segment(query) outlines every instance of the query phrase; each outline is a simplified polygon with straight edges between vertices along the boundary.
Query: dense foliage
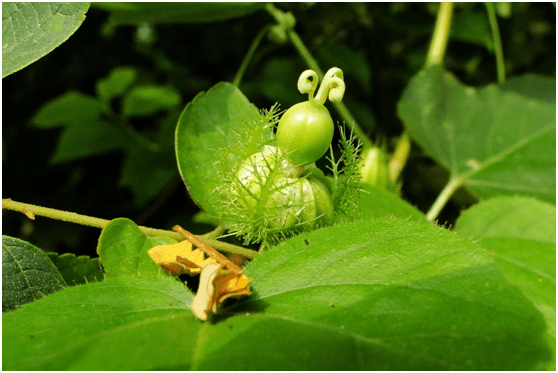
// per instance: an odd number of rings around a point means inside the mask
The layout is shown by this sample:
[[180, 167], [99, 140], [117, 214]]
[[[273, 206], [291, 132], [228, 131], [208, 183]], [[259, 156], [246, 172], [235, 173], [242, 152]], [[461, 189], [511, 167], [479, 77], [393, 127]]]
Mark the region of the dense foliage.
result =
[[[3, 198], [110, 220], [103, 230], [44, 218], [38, 210], [3, 211], [3, 368], [8, 370], [187, 369], [261, 370], [446, 369], [474, 370], [555, 369], [556, 30], [555, 5], [539, 3], [458, 4], [372, 3], [92, 3], [3, 3]], [[200, 235], [216, 229], [230, 233], [215, 243], [218, 249], [238, 248], [253, 259], [243, 271], [252, 281], [252, 296], [226, 302], [210, 321], [203, 324], [190, 313], [197, 278], [172, 278], [149, 258], [146, 251], [155, 246], [176, 243], [175, 236], [146, 234], [138, 225], [169, 230], [177, 224]], [[336, 122], [331, 151], [313, 164], [326, 147], [332, 131], [312, 130], [321, 143], [304, 154], [305, 136], [293, 135], [297, 123], [287, 117], [278, 145], [274, 131], [283, 111], [308, 98], [295, 89], [302, 71], [340, 67], [346, 88], [342, 102], [320, 107], [320, 123]], [[446, 32], [448, 48], [436, 46]], [[304, 116], [316, 109], [305, 102]], [[399, 160], [405, 168], [392, 176]]]

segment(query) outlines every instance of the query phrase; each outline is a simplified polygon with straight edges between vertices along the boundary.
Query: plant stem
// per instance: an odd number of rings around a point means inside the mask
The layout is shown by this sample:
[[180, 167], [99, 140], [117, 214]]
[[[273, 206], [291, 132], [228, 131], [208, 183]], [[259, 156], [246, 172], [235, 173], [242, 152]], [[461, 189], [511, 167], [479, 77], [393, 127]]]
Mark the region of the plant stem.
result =
[[497, 73], [499, 83], [503, 83], [505, 80], [505, 66], [504, 61], [503, 50], [498, 25], [497, 19], [493, 3], [487, 2], [485, 4], [487, 11], [490, 25], [494, 42], [494, 49], [496, 57]]
[[[15, 211], [21, 212], [25, 214], [29, 217], [29, 213], [40, 216], [87, 226], [104, 229], [110, 222], [110, 220], [97, 218], [70, 212], [49, 208], [23, 203], [14, 201], [10, 199], [2, 199], [2, 208]], [[219, 241], [213, 238], [205, 237], [203, 235], [197, 237], [207, 244], [219, 250], [244, 256], [250, 259], [254, 258], [258, 255], [256, 251]], [[141, 226], [138, 228], [148, 236], [167, 236], [180, 241], [185, 238], [177, 232]]]
[[408, 134], [405, 132], [403, 132], [398, 142], [395, 150], [389, 162], [390, 179], [393, 183], [397, 183], [397, 181], [401, 173], [408, 158], [410, 152], [411, 144]]
[[436, 219], [443, 208], [450, 198], [453, 193], [460, 187], [463, 181], [463, 177], [451, 177], [448, 183], [444, 188], [435, 201], [426, 215], [427, 220], [432, 222]]
[[426, 61], [425, 66], [426, 67], [436, 64], [441, 64], [446, 50], [448, 37], [449, 35], [451, 24], [453, 9], [453, 3], [449, 2], [445, 2], [440, 5], [433, 34]]
[[247, 67], [262, 39], [268, 31], [270, 27], [269, 23], [263, 27], [259, 32], [254, 39], [239, 68], [233, 80], [232, 84], [237, 87], [239, 86], [244, 73]]

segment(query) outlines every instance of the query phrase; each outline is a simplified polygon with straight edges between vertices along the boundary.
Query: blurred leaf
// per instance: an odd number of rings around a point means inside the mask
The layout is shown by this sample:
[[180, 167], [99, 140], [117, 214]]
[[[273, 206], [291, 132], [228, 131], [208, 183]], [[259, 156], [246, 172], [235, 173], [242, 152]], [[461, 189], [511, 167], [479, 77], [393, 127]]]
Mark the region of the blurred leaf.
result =
[[451, 178], [458, 180], [479, 196], [484, 198], [502, 194], [517, 194], [535, 196], [548, 201], [555, 202], [556, 178], [556, 104], [537, 100], [509, 91], [504, 91], [495, 84], [479, 90], [464, 86], [450, 74], [435, 66], [419, 73], [411, 80], [398, 105], [398, 111], [411, 137], [419, 143], [421, 147], [435, 159], [449, 169]]
[[318, 55], [323, 62], [324, 73], [332, 67], [337, 67], [343, 70], [345, 80], [352, 79], [359, 84], [366, 94], [371, 94], [372, 88], [371, 90], [372, 73], [368, 63], [363, 52], [359, 52], [348, 47], [342, 44], [327, 44], [321, 46], [317, 51]]
[[34, 303], [3, 316], [3, 369], [12, 370], [73, 370], [80, 366], [88, 370], [102, 370], [122, 364], [136, 366], [138, 370], [149, 369], [164, 370], [168, 365], [164, 362], [178, 352], [171, 347], [167, 353], [162, 346], [181, 346], [189, 343], [192, 334], [173, 333], [188, 325], [195, 331], [201, 324], [194, 318], [189, 309], [193, 296], [184, 285], [174, 279], [166, 277], [146, 277], [132, 276], [72, 287], [43, 299], [41, 303]]
[[175, 88], [168, 86], [142, 86], [140, 87], [135, 87], [124, 97], [122, 105], [122, 114], [127, 117], [149, 116], [161, 110], [166, 110], [171, 109], [180, 104], [181, 100], [180, 94]]
[[45, 370], [393, 370], [526, 370], [548, 355], [542, 339], [544, 324], [539, 314], [516, 289], [505, 281], [488, 256], [467, 240], [438, 227], [399, 220], [378, 219], [320, 229], [296, 237], [264, 253], [247, 265], [244, 272], [253, 280], [253, 296], [243, 301], [234, 301], [210, 322], [201, 324], [186, 308], [191, 305], [192, 295], [178, 282], [161, 277], [145, 278], [134, 276], [69, 288], [3, 317], [3, 337], [11, 343], [4, 348], [3, 369]]
[[215, 216], [219, 203], [217, 194], [213, 192], [216, 186], [220, 185], [219, 175], [224, 172], [224, 150], [236, 145], [234, 139], [244, 124], [248, 124], [260, 119], [260, 113], [237, 88], [231, 84], [223, 82], [212, 87], [209, 91], [200, 93], [185, 108], [178, 122], [176, 133], [175, 148], [180, 174], [194, 201], [210, 215]]
[[365, 184], [360, 184], [359, 188], [361, 191], [356, 202], [357, 207], [362, 211], [362, 218], [367, 219], [386, 217], [394, 217], [427, 223], [426, 217], [423, 213], [413, 206], [396, 195], [381, 188]]
[[103, 280], [103, 273], [100, 266], [98, 258], [91, 258], [88, 256], [77, 256], [71, 253], [67, 253], [60, 255], [58, 253], [50, 252], [46, 254], [60, 272], [66, 283], [71, 286], [95, 282]]
[[112, 70], [108, 77], [97, 82], [96, 89], [97, 93], [103, 100], [108, 101], [114, 98], [122, 96], [128, 89], [135, 80], [137, 73], [135, 68], [131, 67], [119, 67]]
[[134, 200], [137, 206], [143, 206], [162, 191], [173, 179], [176, 175], [178, 179], [178, 173], [176, 167], [176, 160], [173, 153], [163, 152], [154, 152], [140, 146], [135, 146], [127, 152], [122, 168], [119, 185], [129, 187], [134, 195]]
[[505, 82], [498, 85], [498, 87], [505, 91], [511, 91], [526, 97], [529, 98], [544, 101], [548, 103], [556, 103], [556, 78], [547, 77], [529, 73], [524, 75], [509, 78]]
[[511, 7], [511, 3], [509, 2], [496, 2], [495, 5], [496, 11], [499, 16], [504, 18], [508, 18], [510, 17], [512, 12]]
[[123, 24], [140, 24], [145, 22], [154, 23], [195, 23], [219, 21], [246, 15], [264, 7], [265, 3], [205, 2], [196, 3], [192, 2], [180, 2], [172, 3], [164, 2], [160, 3], [154, 2], [105, 2], [103, 3], [95, 3], [94, 5], [111, 12], [109, 22], [116, 25]]
[[487, 50], [492, 51], [494, 47], [488, 18], [485, 10], [479, 10], [477, 11], [464, 11], [455, 13], [452, 20], [451, 27], [450, 36], [452, 40], [457, 40], [482, 46], [486, 48]]
[[178, 172], [176, 164], [176, 157], [174, 151], [174, 133], [180, 112], [172, 112], [161, 123], [161, 125], [157, 132], [157, 142], [159, 146], [157, 151], [153, 151], [143, 146], [135, 146], [128, 150], [123, 161], [119, 185], [129, 187], [134, 195], [134, 201], [137, 206], [143, 206], [152, 199], [164, 190], [174, 178], [178, 178]]
[[65, 41], [77, 30], [84, 20], [90, 3], [64, 3], [34, 2], [28, 3], [2, 2], [2, 74], [3, 78], [29, 65], [49, 53]]
[[7, 236], [2, 236], [2, 312], [13, 310], [22, 305], [34, 301], [61, 289], [67, 285], [60, 273], [43, 251], [28, 242]]
[[556, 330], [556, 207], [532, 198], [518, 197], [500, 197], [484, 201], [465, 211], [457, 220], [456, 229], [461, 235], [478, 240], [479, 244], [493, 254], [496, 262], [508, 281], [519, 287], [522, 291], [533, 303], [544, 317], [547, 325], [546, 336], [550, 349], [554, 353], [553, 358], [547, 365], [538, 366], [537, 370], [555, 370]]
[[147, 237], [138, 227], [135, 223], [128, 219], [124, 218], [118, 218], [112, 220], [103, 230], [99, 239], [97, 250], [98, 255], [104, 270], [105, 279], [110, 279], [129, 276], [141, 276], [145, 277], [154, 276], [168, 276], [168, 272], [161, 269], [151, 258], [147, 253], [149, 249], [155, 246], [165, 244], [173, 244], [177, 242], [169, 237]]
[[51, 160], [51, 164], [55, 164], [105, 153], [116, 150], [127, 148], [131, 141], [130, 136], [121, 128], [112, 123], [100, 120], [95, 120], [91, 121], [84, 121], [83, 123], [71, 125], [64, 130], [59, 138], [56, 150]]
[[50, 128], [73, 124], [79, 124], [89, 120], [96, 120], [104, 111], [102, 103], [95, 98], [84, 94], [80, 92], [70, 91], [50, 101], [42, 106], [33, 117], [31, 122], [34, 126], [42, 128]]

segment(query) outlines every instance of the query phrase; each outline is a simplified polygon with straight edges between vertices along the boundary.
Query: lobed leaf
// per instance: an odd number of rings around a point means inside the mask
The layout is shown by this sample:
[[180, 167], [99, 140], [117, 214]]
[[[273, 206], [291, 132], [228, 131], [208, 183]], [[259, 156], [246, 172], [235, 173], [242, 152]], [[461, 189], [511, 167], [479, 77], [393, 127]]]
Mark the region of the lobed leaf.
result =
[[[464, 86], [454, 77], [436, 65], [421, 72], [411, 80], [398, 105], [398, 111], [411, 137], [419, 143], [423, 149], [439, 162], [449, 169], [451, 178], [459, 180], [480, 197], [517, 194], [537, 197], [550, 202], [555, 202], [556, 176], [556, 103], [545, 100], [540, 100], [514, 91], [514, 87], [503, 89], [494, 84], [479, 90]], [[525, 76], [524, 80], [531, 80], [531, 87], [541, 82]], [[555, 85], [555, 80], [546, 79], [547, 83], [543, 89], [549, 84]]]
[[2, 74], [3, 78], [29, 65], [49, 53], [65, 41], [77, 30], [84, 20], [90, 3], [68, 3], [30, 2], [26, 3], [18, 2], [2, 2]]
[[535, 199], [515, 196], [494, 198], [484, 201], [465, 211], [456, 222], [456, 230], [463, 236], [478, 239], [479, 245], [493, 255], [496, 263], [508, 281], [518, 287], [543, 315], [547, 326], [545, 336], [553, 356], [547, 363], [539, 365], [535, 369], [555, 370], [556, 332], [556, 207]]
[[58, 270], [44, 252], [35, 246], [25, 241], [6, 236], [2, 236], [2, 312], [13, 310], [22, 305], [37, 300], [44, 296], [62, 289], [66, 283]]

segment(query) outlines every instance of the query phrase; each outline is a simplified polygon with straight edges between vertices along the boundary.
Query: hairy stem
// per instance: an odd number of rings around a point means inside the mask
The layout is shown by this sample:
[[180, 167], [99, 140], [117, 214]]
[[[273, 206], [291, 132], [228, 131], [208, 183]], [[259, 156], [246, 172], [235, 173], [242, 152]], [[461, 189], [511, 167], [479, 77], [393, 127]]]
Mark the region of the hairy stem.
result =
[[[8, 199], [2, 199], [2, 208], [15, 211], [21, 212], [25, 214], [29, 217], [36, 215], [77, 224], [104, 229], [111, 220], [97, 218], [70, 212], [49, 208], [18, 202]], [[211, 237], [212, 231], [206, 236], [202, 235], [197, 237], [202, 241], [218, 250], [241, 255], [251, 259], [257, 257], [257, 252], [238, 246], [219, 241]], [[138, 227], [146, 236], [167, 236], [180, 241], [185, 238], [177, 232], [141, 226]]]
[[233, 80], [232, 84], [238, 87], [240, 84], [241, 80], [248, 65], [254, 54], [262, 39], [268, 31], [271, 25], [265, 25], [259, 32], [254, 39], [239, 68]]
[[487, 11], [488, 16], [493, 38], [494, 44], [494, 49], [496, 57], [497, 73], [499, 83], [503, 83], [505, 80], [505, 66], [504, 61], [503, 50], [500, 36], [496, 14], [493, 3], [487, 2], [485, 4]]

